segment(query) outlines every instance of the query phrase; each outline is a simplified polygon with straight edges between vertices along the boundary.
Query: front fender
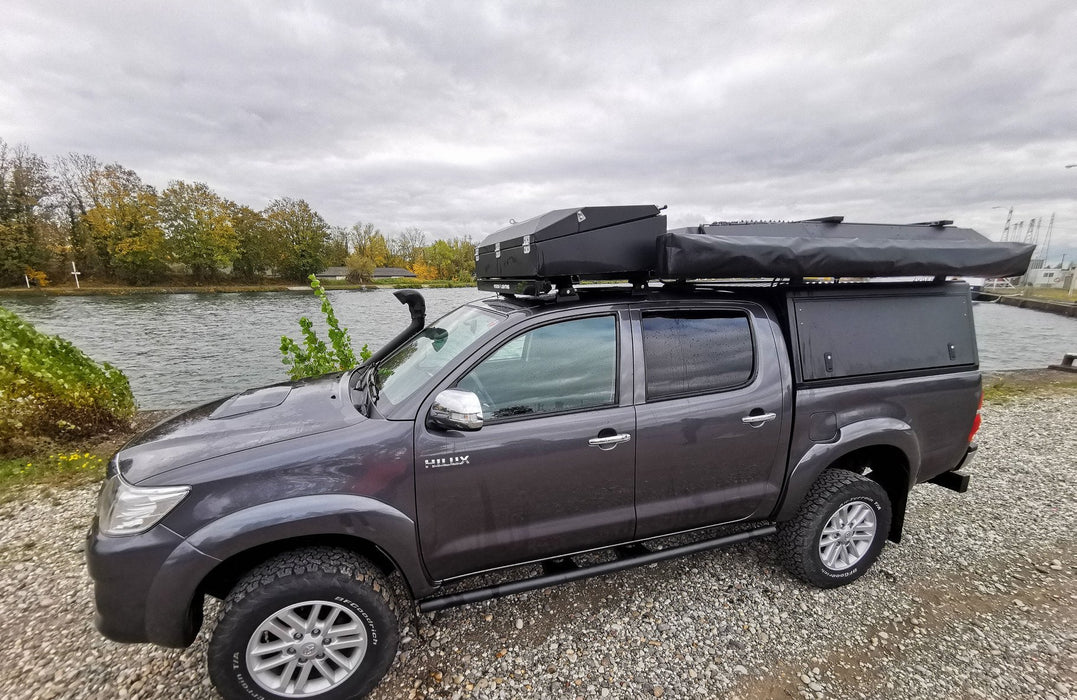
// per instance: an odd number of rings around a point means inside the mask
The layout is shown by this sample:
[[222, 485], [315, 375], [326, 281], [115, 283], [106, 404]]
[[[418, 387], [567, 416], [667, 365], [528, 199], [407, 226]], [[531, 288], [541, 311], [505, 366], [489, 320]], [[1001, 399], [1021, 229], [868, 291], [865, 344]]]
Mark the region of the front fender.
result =
[[189, 536], [168, 558], [155, 577], [150, 590], [146, 627], [152, 640], [172, 646], [187, 646], [192, 632], [176, 628], [178, 621], [188, 619], [192, 601], [203, 580], [222, 562], [240, 553], [278, 541], [300, 537], [342, 535], [363, 539], [377, 546], [395, 563], [415, 597], [429, 596], [434, 589], [421, 563], [415, 523], [408, 516], [380, 501], [366, 497], [341, 494], [296, 497], [262, 504], [236, 512], [212, 522]]
[[911, 489], [919, 469], [921, 458], [920, 446], [914, 430], [904, 421], [890, 417], [875, 417], [852, 423], [842, 427], [836, 440], [830, 442], [813, 444], [791, 470], [787, 480], [784, 496], [773, 520], [782, 521], [793, 517], [811, 486], [822, 471], [839, 459], [857, 450], [868, 447], [889, 446], [900, 450], [906, 457], [909, 468], [909, 482], [906, 487]]

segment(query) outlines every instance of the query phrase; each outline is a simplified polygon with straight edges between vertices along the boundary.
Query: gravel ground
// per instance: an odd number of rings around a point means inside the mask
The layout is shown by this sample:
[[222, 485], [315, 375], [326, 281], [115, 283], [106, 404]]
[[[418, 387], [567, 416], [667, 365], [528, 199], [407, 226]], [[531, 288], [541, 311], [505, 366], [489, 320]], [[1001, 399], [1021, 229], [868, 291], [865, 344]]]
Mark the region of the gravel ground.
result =
[[[903, 544], [888, 546], [871, 572], [855, 584], [830, 591], [814, 590], [784, 574], [769, 541], [762, 540], [604, 577], [410, 619], [401, 654], [373, 698], [711, 698], [1077, 698], [1077, 429], [1077, 392], [1046, 399], [1027, 399], [985, 407], [980, 453], [969, 493], [961, 495], [929, 485], [913, 491]], [[202, 666], [208, 627], [188, 651], [111, 644], [93, 631], [91, 587], [82, 560], [82, 537], [91, 515], [96, 486], [66, 491], [36, 490], [0, 506], [0, 646], [5, 652], [0, 671], [0, 698], [215, 698]]]

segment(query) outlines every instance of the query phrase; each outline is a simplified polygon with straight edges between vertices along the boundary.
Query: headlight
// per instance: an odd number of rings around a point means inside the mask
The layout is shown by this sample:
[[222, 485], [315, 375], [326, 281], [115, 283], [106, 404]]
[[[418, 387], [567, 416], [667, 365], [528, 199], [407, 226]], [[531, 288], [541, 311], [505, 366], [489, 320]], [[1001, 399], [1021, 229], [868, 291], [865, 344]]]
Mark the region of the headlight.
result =
[[102, 534], [111, 536], [132, 535], [146, 531], [154, 525], [177, 505], [191, 491], [189, 486], [150, 487], [138, 487], [130, 485], [116, 475], [107, 480], [99, 496], [98, 509], [98, 518], [99, 528]]

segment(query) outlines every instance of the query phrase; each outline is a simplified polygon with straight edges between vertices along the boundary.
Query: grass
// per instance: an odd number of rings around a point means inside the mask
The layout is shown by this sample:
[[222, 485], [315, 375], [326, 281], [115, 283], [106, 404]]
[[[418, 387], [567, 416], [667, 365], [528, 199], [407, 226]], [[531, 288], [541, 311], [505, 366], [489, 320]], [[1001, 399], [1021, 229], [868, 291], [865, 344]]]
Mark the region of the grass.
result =
[[1071, 373], [1055, 370], [1043, 369], [1045, 370], [1023, 370], [1008, 372], [985, 373], [983, 378], [984, 398], [985, 403], [1000, 404], [1009, 403], [1017, 399], [1055, 396], [1061, 393], [1077, 392], [1077, 373]]
[[0, 498], [24, 486], [31, 485], [44, 485], [64, 487], [72, 487], [97, 481], [104, 477], [108, 457], [89, 451], [66, 450], [56, 453], [42, 453], [38, 455], [0, 460]]

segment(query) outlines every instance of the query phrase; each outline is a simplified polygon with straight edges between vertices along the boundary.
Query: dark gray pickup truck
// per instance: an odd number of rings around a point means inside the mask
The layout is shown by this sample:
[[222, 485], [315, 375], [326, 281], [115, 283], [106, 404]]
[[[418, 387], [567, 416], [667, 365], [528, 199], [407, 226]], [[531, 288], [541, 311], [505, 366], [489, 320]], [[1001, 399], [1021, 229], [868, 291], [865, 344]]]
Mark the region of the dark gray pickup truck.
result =
[[[368, 362], [352, 371], [249, 391], [178, 415], [131, 441], [112, 459], [86, 549], [102, 634], [117, 641], [189, 646], [201, 625], [204, 595], [225, 600], [207, 655], [211, 680], [226, 698], [357, 697], [373, 688], [395, 659], [400, 615], [411, 614], [412, 603], [394, 599], [388, 579], [399, 574], [421, 612], [488, 599], [776, 533], [790, 573], [824, 589], [851, 582], [866, 572], [887, 540], [900, 540], [909, 489], [928, 480], [963, 492], [969, 479], [958, 470], [974, 455], [981, 389], [968, 285], [958, 282], [816, 284], [792, 278], [761, 285], [715, 284], [669, 279], [660, 287], [637, 279], [632, 286], [575, 286], [572, 275], [495, 276], [479, 260], [480, 282], [499, 294], [457, 309], [428, 326], [418, 293], [397, 294], [412, 312], [412, 325]], [[504, 569], [494, 582], [470, 583], [476, 574]], [[660, 538], [690, 532], [695, 535], [656, 545]]]

